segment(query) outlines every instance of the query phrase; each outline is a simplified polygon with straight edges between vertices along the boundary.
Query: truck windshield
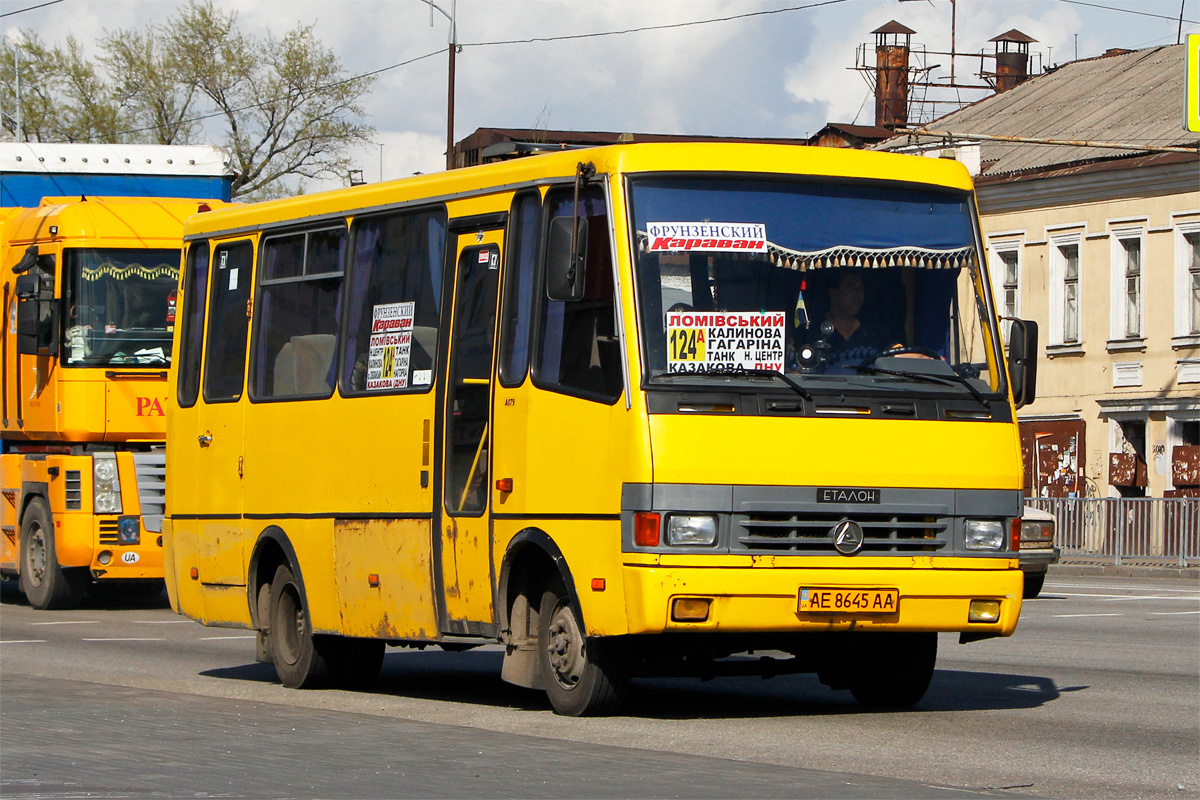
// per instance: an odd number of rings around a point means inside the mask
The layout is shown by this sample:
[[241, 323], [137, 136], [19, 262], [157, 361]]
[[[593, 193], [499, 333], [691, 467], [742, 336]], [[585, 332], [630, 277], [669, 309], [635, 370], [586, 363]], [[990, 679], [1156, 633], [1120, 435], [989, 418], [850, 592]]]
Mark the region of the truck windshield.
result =
[[63, 356], [65, 364], [79, 366], [99, 366], [114, 365], [162, 367], [170, 363], [180, 259], [180, 249], [77, 249], [65, 250], [63, 283], [66, 306]]
[[970, 193], [882, 183], [856, 183], [752, 178], [688, 179], [634, 178], [631, 183], [640, 322], [649, 384], [728, 384], [758, 377], [754, 372], [783, 373], [811, 391], [893, 391], [979, 395], [1001, 389], [979, 262]]

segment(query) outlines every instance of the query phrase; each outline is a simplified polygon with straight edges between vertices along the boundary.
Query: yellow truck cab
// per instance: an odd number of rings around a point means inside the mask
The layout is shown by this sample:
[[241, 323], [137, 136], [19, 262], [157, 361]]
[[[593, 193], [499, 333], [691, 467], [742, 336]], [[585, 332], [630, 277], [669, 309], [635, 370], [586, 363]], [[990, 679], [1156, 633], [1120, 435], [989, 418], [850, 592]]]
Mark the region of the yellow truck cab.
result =
[[171, 356], [182, 230], [187, 217], [221, 203], [188, 199], [75, 196], [44, 198], [36, 208], [5, 208], [0, 216], [0, 264], [4, 307], [2, 414], [3, 452], [0, 456], [0, 575], [16, 579], [32, 605], [42, 609], [72, 606], [92, 585], [117, 584], [136, 594], [162, 591], [162, 518], [164, 514], [166, 381]]

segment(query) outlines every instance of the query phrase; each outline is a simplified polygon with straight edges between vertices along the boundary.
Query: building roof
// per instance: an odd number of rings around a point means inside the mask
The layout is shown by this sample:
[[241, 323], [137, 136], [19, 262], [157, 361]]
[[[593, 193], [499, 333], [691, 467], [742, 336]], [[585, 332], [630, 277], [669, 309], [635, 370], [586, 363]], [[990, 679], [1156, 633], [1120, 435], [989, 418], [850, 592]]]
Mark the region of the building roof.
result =
[[[949, 131], [967, 141], [971, 134], [1077, 141], [1117, 142], [1151, 146], [1200, 146], [1200, 133], [1184, 130], [1183, 119], [1185, 45], [1173, 45], [1112, 54], [1070, 63], [1030, 79], [1005, 92], [993, 95], [926, 125], [930, 130]], [[1146, 151], [1077, 145], [1053, 145], [984, 141], [980, 142], [984, 176], [996, 176], [1137, 155]], [[880, 145], [880, 149], [899, 149], [913, 141], [907, 134]]]

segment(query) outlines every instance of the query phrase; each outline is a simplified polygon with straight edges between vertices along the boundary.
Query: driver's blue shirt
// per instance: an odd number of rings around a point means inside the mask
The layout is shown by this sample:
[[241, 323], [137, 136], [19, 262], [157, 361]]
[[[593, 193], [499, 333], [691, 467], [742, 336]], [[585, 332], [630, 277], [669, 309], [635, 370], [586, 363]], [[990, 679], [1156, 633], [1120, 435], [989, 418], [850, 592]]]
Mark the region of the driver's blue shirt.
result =
[[858, 365], [868, 358], [877, 354], [890, 345], [881, 329], [870, 323], [861, 322], [848, 339], [835, 329], [826, 342], [830, 347], [827, 353], [822, 372], [826, 374], [854, 374]]

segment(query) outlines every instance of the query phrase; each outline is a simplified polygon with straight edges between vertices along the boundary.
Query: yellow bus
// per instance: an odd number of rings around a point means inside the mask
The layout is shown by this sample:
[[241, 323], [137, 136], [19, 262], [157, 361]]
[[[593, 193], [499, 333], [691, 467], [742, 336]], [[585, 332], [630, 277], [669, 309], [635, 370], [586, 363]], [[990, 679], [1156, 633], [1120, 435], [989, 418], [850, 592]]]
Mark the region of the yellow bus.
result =
[[45, 197], [38, 207], [0, 209], [0, 269], [3, 297], [2, 453], [0, 457], [0, 575], [17, 579], [29, 602], [39, 610], [77, 605], [87, 591], [107, 587], [124, 596], [162, 594], [161, 522], [164, 508], [167, 369], [170, 360], [184, 219], [219, 202], [148, 197]]
[[504, 680], [545, 691], [555, 711], [570, 715], [610, 713], [636, 676], [807, 672], [873, 706], [906, 706], [922, 698], [934, 669], [938, 632], [958, 632], [962, 642], [1012, 634], [1018, 621], [1023, 584], [1017, 561], [1023, 471], [1014, 405], [1032, 398], [1036, 329], [1017, 322], [1006, 358], [985, 270], [971, 181], [961, 165], [945, 160], [805, 147], [689, 143], [626, 145], [564, 152], [197, 215], [187, 227], [168, 437], [166, 572], [172, 607], [203, 624], [257, 630], [259, 655], [288, 687], [364, 686], [377, 677], [386, 645], [457, 649], [502, 644]]

